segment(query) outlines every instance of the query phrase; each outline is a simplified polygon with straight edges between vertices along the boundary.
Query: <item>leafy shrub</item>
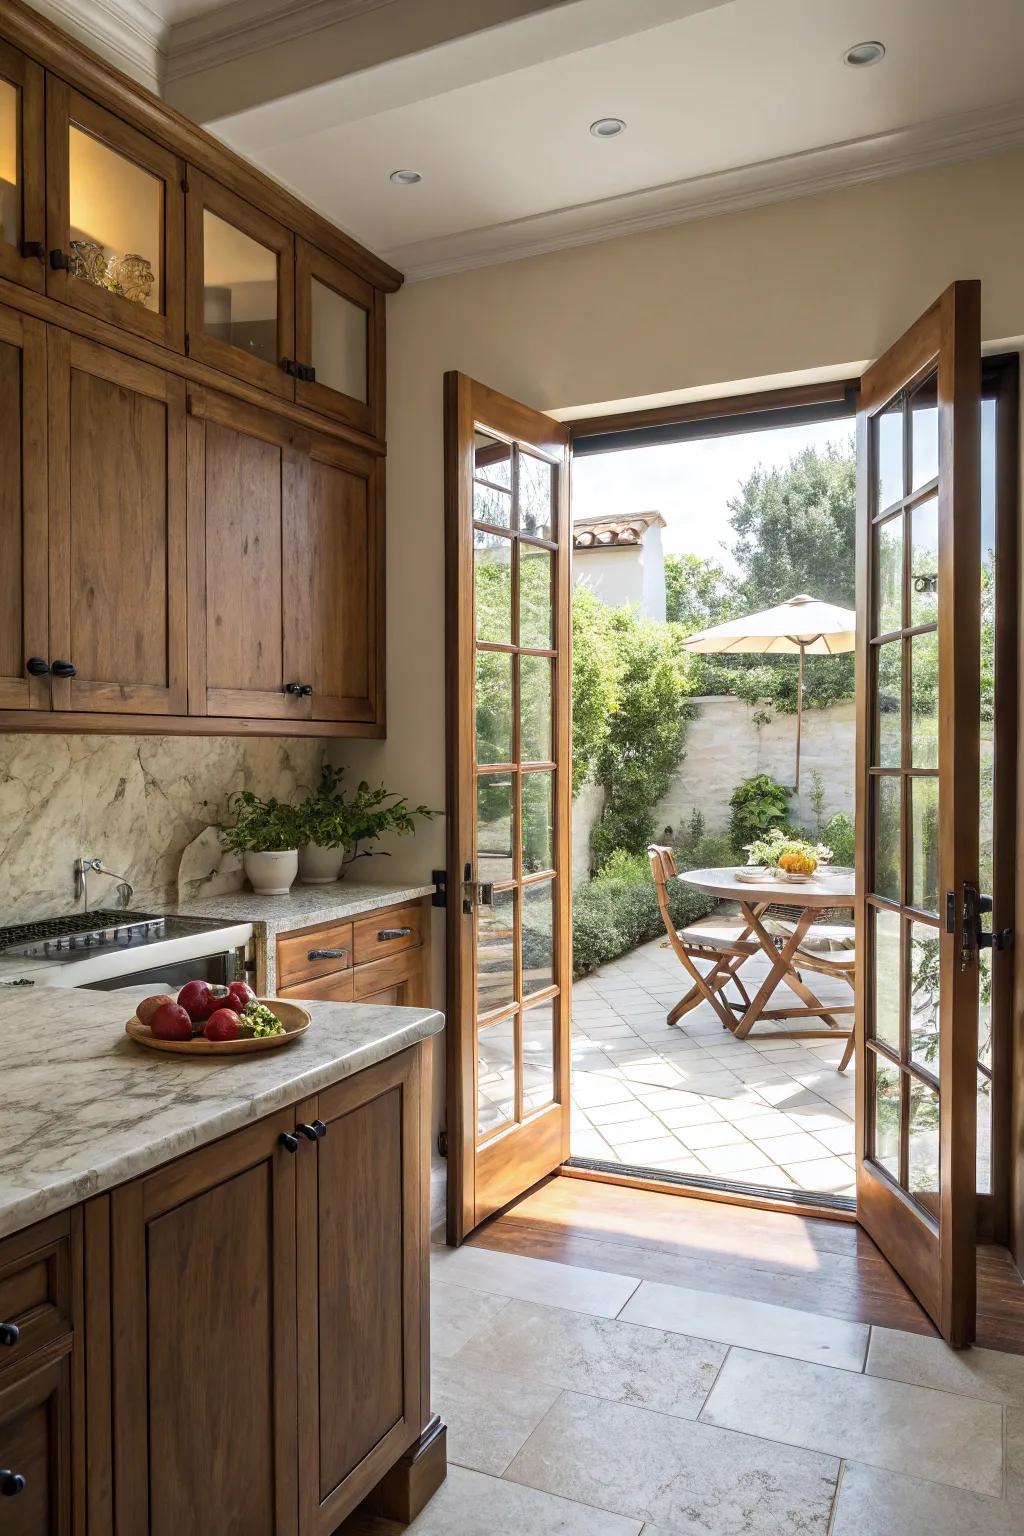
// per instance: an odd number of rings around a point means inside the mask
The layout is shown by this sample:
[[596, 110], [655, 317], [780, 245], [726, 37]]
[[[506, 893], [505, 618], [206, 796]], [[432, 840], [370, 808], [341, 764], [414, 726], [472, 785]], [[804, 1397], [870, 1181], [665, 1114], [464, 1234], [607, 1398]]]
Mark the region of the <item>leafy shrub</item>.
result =
[[772, 828], [785, 826], [787, 819], [791, 789], [779, 783], [766, 774], [759, 774], [742, 781], [736, 787], [730, 799], [731, 814], [730, 833], [736, 857], [741, 858], [746, 845], [761, 838]]
[[[574, 974], [578, 979], [641, 944], [664, 933], [654, 882], [646, 856], [619, 849], [611, 854], [605, 866], [594, 878], [578, 887], [574, 894], [573, 913]], [[683, 927], [711, 911], [715, 904], [713, 899], [678, 882], [673, 882], [668, 889], [670, 910], [677, 927]]]
[[690, 848], [687, 854], [685, 863], [687, 868], [696, 869], [718, 868], [733, 865], [736, 861], [730, 834], [720, 833], [706, 835]]
[[838, 866], [852, 867], [855, 859], [855, 832], [853, 820], [845, 813], [837, 812], [827, 822], [821, 832], [821, 839], [832, 851], [834, 864]]

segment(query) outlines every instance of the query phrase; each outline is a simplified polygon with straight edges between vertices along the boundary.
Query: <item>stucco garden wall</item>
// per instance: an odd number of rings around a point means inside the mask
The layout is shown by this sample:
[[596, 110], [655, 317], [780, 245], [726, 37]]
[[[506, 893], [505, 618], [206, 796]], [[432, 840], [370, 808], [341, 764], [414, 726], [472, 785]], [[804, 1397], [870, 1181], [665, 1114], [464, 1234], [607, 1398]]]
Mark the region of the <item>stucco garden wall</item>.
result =
[[[752, 722], [756, 709], [729, 695], [693, 699], [697, 714], [687, 732], [685, 756], [672, 788], [654, 812], [659, 837], [666, 826], [678, 832], [688, 821], [694, 807], [703, 813], [708, 833], [722, 832], [728, 828], [730, 795], [741, 780], [763, 772], [783, 783], [794, 783], [796, 716], [774, 713], [769, 724], [758, 726]], [[803, 719], [800, 795], [790, 801], [794, 821], [813, 829], [814, 813], [810, 798], [815, 768], [820, 772], [824, 785], [824, 819], [841, 810], [852, 817], [854, 810], [855, 705], [852, 699], [825, 709], [806, 709]], [[576, 881], [586, 878], [589, 868], [589, 836], [601, 810], [601, 793], [595, 786], [587, 785], [573, 805], [573, 874]]]

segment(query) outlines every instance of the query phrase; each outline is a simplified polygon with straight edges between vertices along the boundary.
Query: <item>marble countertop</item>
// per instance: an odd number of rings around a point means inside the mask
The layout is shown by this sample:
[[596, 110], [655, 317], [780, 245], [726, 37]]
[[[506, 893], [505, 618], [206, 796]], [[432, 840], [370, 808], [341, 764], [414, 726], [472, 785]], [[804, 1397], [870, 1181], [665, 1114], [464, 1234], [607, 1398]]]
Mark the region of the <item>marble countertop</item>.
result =
[[0, 989], [0, 1060], [4, 1061], [0, 1113], [0, 1238], [196, 1148], [442, 1031], [443, 1015], [431, 1009], [306, 1001], [314, 1024], [295, 1044], [239, 1060], [190, 1058], [154, 1052], [132, 1042], [123, 1031], [134, 993], [34, 987]]
[[276, 988], [276, 939], [278, 934], [333, 921], [342, 921], [382, 908], [400, 904], [433, 894], [434, 884], [370, 884], [346, 880], [318, 886], [295, 885], [286, 896], [265, 896], [246, 890], [197, 897], [184, 902], [168, 903], [160, 909], [178, 915], [253, 923], [260, 988], [270, 995]]

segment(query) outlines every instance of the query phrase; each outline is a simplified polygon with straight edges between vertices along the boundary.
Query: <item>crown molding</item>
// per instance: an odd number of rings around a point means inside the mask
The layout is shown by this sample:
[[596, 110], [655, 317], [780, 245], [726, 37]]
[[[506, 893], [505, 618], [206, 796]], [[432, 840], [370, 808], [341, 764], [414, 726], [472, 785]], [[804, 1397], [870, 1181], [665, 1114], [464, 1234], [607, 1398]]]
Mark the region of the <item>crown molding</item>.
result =
[[394, 4], [396, 0], [229, 0], [226, 4], [172, 25], [167, 31], [163, 46], [165, 57], [163, 79], [169, 83], [204, 70], [294, 39]]
[[1020, 100], [707, 175], [394, 248], [384, 258], [403, 271], [407, 283], [556, 252], [565, 249], [780, 202], [928, 168], [984, 156], [1024, 145], [1024, 97]]
[[140, 0], [29, 0], [35, 9], [158, 95], [163, 79], [163, 42], [167, 28], [162, 18]]

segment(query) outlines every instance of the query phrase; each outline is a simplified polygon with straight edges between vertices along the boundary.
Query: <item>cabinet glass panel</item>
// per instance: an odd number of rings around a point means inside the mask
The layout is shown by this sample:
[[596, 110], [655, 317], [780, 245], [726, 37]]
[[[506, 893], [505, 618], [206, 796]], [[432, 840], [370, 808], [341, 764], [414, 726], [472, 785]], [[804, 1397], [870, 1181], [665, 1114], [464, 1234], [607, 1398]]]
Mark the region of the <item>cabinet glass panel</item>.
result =
[[518, 505], [520, 532], [532, 536], [547, 539], [553, 538], [554, 520], [553, 498], [554, 472], [550, 464], [523, 451], [519, 457]]
[[883, 767], [899, 767], [901, 763], [902, 721], [902, 665], [903, 641], [898, 639], [873, 647], [877, 672], [877, 683], [875, 693], [875, 765]]
[[910, 899], [913, 906], [929, 912], [938, 912], [938, 850], [939, 830], [938, 779], [929, 777], [911, 777], [908, 781], [911, 846], [911, 884]]
[[20, 90], [7, 80], [0, 79], [0, 241], [11, 246], [19, 247], [21, 239], [21, 195], [19, 169]]
[[311, 359], [318, 383], [365, 403], [368, 397], [367, 370], [369, 317], [366, 310], [314, 277], [311, 281]]
[[512, 543], [510, 539], [474, 527], [475, 608], [476, 616], [476, 637], [477, 641], [509, 644], [512, 639]]
[[70, 274], [78, 279], [122, 296], [128, 301], [155, 312], [161, 311], [164, 208], [164, 181], [72, 123], [69, 130], [69, 156]]
[[875, 582], [875, 619], [874, 632], [876, 636], [895, 632], [903, 628], [902, 609], [903, 571], [903, 538], [904, 520], [902, 515], [897, 515], [877, 528], [875, 541], [876, 559]]
[[513, 879], [513, 781], [508, 775], [482, 774], [477, 777], [477, 858], [476, 867], [479, 881], [505, 884]]
[[524, 997], [553, 985], [553, 960], [554, 880], [523, 887], [522, 950], [523, 993]]
[[522, 542], [520, 546], [520, 645], [540, 649], [550, 648], [552, 641], [553, 603], [552, 579], [553, 569], [553, 557], [547, 550]]
[[892, 901], [898, 901], [900, 897], [901, 782], [897, 775], [873, 777], [874, 797], [874, 879], [873, 886], [875, 893]]
[[874, 931], [874, 968], [873, 1029], [874, 1037], [884, 1042], [894, 1051], [899, 1051], [901, 990], [900, 925], [899, 914], [879, 909], [870, 909]]
[[523, 1111], [526, 1116], [552, 1102], [554, 1095], [554, 1004], [550, 1000], [523, 1011], [522, 1020], [523, 1084]]
[[522, 852], [523, 870], [525, 874], [539, 873], [554, 867], [553, 832], [553, 773], [549, 771], [534, 771], [522, 775]]
[[935, 630], [911, 636], [909, 644], [911, 711], [911, 766], [918, 768], [936, 768], [938, 764], [938, 634]]
[[515, 1027], [513, 1018], [506, 1018], [480, 1030], [478, 1034], [478, 1136], [485, 1136], [512, 1122], [515, 1117]]
[[914, 627], [938, 621], [938, 498], [931, 497], [912, 509], [910, 516], [911, 555], [910, 590], [910, 626]]
[[896, 1181], [899, 1177], [901, 1107], [899, 1070], [874, 1051], [867, 1053], [874, 1078], [873, 1107], [874, 1122], [873, 1131], [873, 1159]]
[[477, 1009], [479, 1015], [485, 1015], [514, 1000], [514, 939], [515, 891], [494, 892], [492, 905], [477, 905], [477, 966], [478, 984]]
[[552, 663], [548, 658], [525, 655], [520, 657], [521, 695], [520, 707], [521, 727], [521, 761], [550, 761], [552, 749]]
[[938, 1078], [940, 1062], [939, 1009], [939, 929], [911, 921], [909, 926], [910, 948], [910, 1038], [912, 1062]]
[[512, 759], [512, 656], [505, 652], [478, 651], [476, 659], [476, 693], [475, 700], [477, 763], [482, 764], [509, 763]]
[[912, 1077], [909, 1081], [909, 1105], [908, 1190], [927, 1208], [933, 1208], [937, 1205], [939, 1184], [939, 1096], [934, 1090]]
[[204, 331], [209, 336], [272, 364], [278, 363], [278, 254], [208, 209], [203, 210]]

